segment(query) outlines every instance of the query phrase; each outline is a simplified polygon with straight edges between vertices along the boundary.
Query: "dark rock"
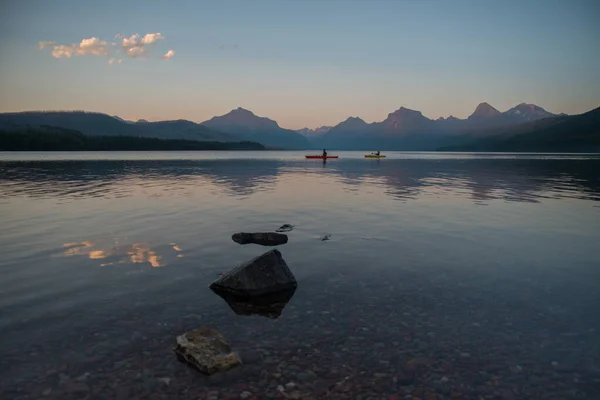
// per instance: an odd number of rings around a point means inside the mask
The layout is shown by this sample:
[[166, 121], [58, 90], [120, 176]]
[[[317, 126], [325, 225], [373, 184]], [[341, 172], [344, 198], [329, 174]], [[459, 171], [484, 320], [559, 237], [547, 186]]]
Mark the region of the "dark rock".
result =
[[245, 233], [236, 233], [232, 235], [232, 240], [237, 243], [242, 245], [249, 244], [257, 244], [265, 246], [275, 246], [285, 244], [289, 241], [287, 235], [280, 233], [269, 232], [253, 233]]
[[210, 375], [219, 372], [229, 370], [242, 363], [238, 356], [232, 352], [231, 348], [220, 333], [213, 328], [204, 327], [186, 333], [177, 337], [174, 350], [179, 360], [189, 365], [193, 368], [205, 374]]
[[224, 274], [216, 281], [211, 284], [210, 288], [217, 293], [221, 295], [226, 293], [241, 298], [247, 298], [265, 295], [295, 289], [297, 285], [296, 279], [283, 259], [281, 253], [277, 250], [272, 250], [239, 266]]
[[296, 376], [296, 379], [301, 382], [305, 382], [312, 381], [316, 379], [317, 379], [317, 375], [312, 371], [310, 370], [306, 370], [308, 371], [298, 373]]
[[274, 319], [280, 317], [283, 310], [286, 305], [294, 295], [296, 287], [290, 289], [250, 298], [246, 297], [239, 297], [226, 292], [214, 291], [225, 300], [234, 312], [238, 315], [258, 315]]
[[72, 394], [83, 394], [89, 392], [89, 388], [85, 383], [73, 382], [69, 382], [63, 387], [64, 392]]
[[414, 374], [410, 373], [400, 373], [397, 377], [397, 382], [402, 386], [408, 386], [413, 384], [414, 382]]
[[285, 224], [276, 230], [276, 232], [289, 232], [293, 230], [294, 226], [289, 224]]

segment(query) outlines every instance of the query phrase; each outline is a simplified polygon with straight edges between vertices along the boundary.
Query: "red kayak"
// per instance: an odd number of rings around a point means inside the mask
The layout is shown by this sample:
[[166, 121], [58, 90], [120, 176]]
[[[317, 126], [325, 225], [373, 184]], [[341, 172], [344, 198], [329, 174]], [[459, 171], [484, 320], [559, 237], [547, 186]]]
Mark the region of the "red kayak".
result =
[[305, 155], [306, 159], [336, 159], [339, 157], [337, 156], [327, 156], [325, 157], [321, 155]]

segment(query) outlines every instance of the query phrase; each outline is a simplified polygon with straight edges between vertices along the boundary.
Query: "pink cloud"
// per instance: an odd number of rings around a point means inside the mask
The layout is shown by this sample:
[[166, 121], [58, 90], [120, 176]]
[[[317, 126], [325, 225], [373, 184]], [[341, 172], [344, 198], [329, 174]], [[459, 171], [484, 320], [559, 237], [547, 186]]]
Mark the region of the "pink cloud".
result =
[[175, 51], [174, 50], [170, 50], [162, 56], [162, 59], [165, 60], [169, 60], [175, 55]]

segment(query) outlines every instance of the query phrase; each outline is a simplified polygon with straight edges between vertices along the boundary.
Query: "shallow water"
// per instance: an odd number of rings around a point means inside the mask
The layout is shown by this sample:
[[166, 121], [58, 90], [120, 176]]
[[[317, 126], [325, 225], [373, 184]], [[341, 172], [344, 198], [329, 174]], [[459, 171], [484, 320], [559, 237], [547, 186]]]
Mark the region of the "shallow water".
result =
[[[340, 152], [340, 160], [306, 161], [300, 152], [116, 152], [112, 153], [0, 153], [1, 274], [0, 287], [0, 399], [116, 399], [206, 399], [247, 398], [356, 399], [600, 399], [600, 279], [600, 155], [389, 153], [386, 160], [365, 160], [359, 152]], [[234, 232], [273, 230], [285, 223], [294, 224], [288, 244], [278, 247], [298, 280], [298, 288], [278, 319], [236, 315], [226, 302], [206, 288], [219, 274], [269, 249], [260, 246], [235, 244], [230, 237]], [[242, 357], [244, 366], [206, 378], [177, 361], [172, 350], [175, 336], [203, 325], [218, 329]]]

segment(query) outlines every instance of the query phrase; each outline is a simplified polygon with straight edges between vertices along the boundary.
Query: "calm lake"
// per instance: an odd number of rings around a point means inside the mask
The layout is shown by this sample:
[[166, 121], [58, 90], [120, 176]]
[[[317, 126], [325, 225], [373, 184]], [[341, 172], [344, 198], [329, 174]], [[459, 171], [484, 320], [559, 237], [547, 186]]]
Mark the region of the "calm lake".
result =
[[[600, 155], [389, 153], [384, 160], [365, 160], [360, 152], [329, 152], [341, 157], [327, 162], [303, 159], [305, 152], [216, 152], [0, 153], [0, 249], [0, 398], [5, 399], [382, 399], [495, 399], [600, 399]], [[278, 247], [298, 281], [298, 288], [277, 319], [238, 314], [208, 287], [220, 274], [272, 248], [234, 243], [230, 235], [242, 231], [272, 231], [284, 224], [294, 224], [287, 244]], [[206, 377], [178, 362], [172, 349], [177, 335], [204, 325], [220, 330], [245, 364], [229, 372]]]

